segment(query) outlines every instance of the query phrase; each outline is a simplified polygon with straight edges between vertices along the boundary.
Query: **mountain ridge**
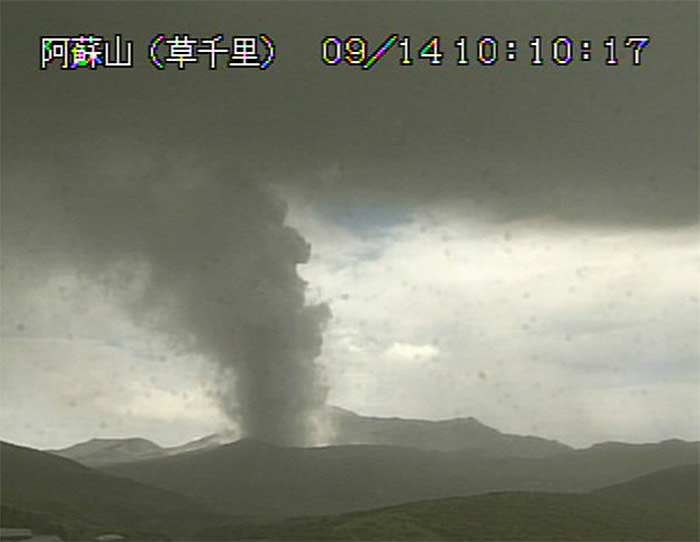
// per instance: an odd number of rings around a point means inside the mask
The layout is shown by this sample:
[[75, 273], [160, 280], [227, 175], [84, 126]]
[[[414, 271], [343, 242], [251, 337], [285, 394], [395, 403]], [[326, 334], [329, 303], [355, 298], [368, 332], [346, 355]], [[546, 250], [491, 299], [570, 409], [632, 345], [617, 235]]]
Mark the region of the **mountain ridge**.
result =
[[[326, 411], [327, 419], [335, 432], [327, 445], [348, 445], [353, 444], [398, 446], [441, 451], [455, 451], [465, 449], [481, 450], [485, 453], [502, 456], [531, 457], [546, 457], [574, 449], [557, 441], [532, 435], [520, 435], [505, 433], [484, 424], [474, 417], [427, 420], [409, 418], [364, 416], [339, 407], [329, 406]], [[174, 455], [208, 449], [233, 442], [234, 436], [232, 432], [216, 433], [173, 447], [162, 447], [150, 441], [137, 437], [118, 439], [92, 439], [61, 449], [45, 450], [51, 453], [79, 461], [88, 466], [100, 466]]]
[[311, 514], [332, 514], [392, 505], [407, 501], [471, 495], [491, 491], [539, 491], [568, 492], [587, 491], [620, 482], [660, 469], [695, 462], [700, 450], [698, 443], [676, 442], [634, 446], [612, 453], [596, 450], [576, 450], [545, 458], [532, 458], [491, 456], [479, 450], [439, 451], [384, 445], [348, 445], [307, 448], [282, 447], [248, 439], [199, 452], [106, 466], [102, 470], [198, 499], [226, 514], [287, 517]]
[[[336, 540], [340, 539], [383, 540], [671, 540], [697, 540], [699, 535], [698, 510], [698, 477], [690, 478], [687, 485], [695, 490], [679, 494], [673, 491], [679, 478], [691, 471], [697, 474], [699, 467], [695, 464], [660, 470], [624, 483], [589, 493], [493, 492], [471, 496], [412, 502], [376, 509], [329, 516], [301, 517], [266, 523], [244, 523], [207, 529], [197, 534], [205, 539], [272, 540]], [[650, 478], [662, 486], [662, 491], [623, 500], [614, 497], [616, 493], [635, 494], [639, 486], [647, 484], [645, 478]], [[676, 498], [669, 501], [668, 494]]]
[[490, 458], [475, 450], [440, 452], [381, 445], [354, 445], [307, 448], [282, 447], [250, 438], [195, 453], [175, 455], [96, 469], [38, 450], [0, 441], [2, 527], [29, 527], [40, 533], [59, 534], [68, 539], [90, 538], [110, 532], [134, 539], [337, 539], [555, 540], [560, 539], [601, 540], [690, 540], [697, 539], [699, 444], [673, 440], [660, 443], [616, 447], [611, 455], [603, 448], [575, 451], [548, 458]]

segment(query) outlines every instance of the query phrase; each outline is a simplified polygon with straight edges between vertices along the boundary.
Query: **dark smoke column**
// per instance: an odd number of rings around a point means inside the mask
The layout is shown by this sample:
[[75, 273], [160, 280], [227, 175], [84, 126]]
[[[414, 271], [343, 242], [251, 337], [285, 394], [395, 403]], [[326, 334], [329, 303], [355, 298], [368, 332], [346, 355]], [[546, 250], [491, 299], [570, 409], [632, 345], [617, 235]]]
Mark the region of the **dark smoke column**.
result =
[[260, 271], [248, 286], [255, 310], [241, 318], [236, 314], [232, 337], [234, 346], [232, 359], [219, 359], [223, 374], [232, 373], [231, 377], [223, 379], [222, 397], [224, 410], [232, 419], [237, 419], [245, 436], [285, 445], [303, 445], [313, 441], [313, 418], [325, 402], [326, 390], [319, 380], [319, 372], [315, 362], [321, 351], [323, 325], [331, 314], [326, 305], [304, 306], [305, 283], [297, 276], [296, 265], [308, 261], [310, 248], [296, 232], [280, 224], [278, 241], [283, 243], [285, 250], [267, 254], [263, 251], [254, 258]]
[[309, 261], [310, 247], [296, 231], [285, 225], [286, 205], [255, 183], [242, 182], [224, 177], [195, 183], [195, 188], [176, 197], [170, 192], [167, 197], [174, 207], [168, 206], [158, 214], [166, 214], [161, 224], [144, 227], [153, 235], [145, 254], [152, 271], [146, 299], [156, 311], [167, 308], [165, 322], [172, 333], [185, 333], [194, 349], [216, 363], [220, 369], [218, 382], [219, 396], [224, 412], [239, 424], [244, 436], [284, 445], [301, 445], [313, 442], [313, 415], [325, 404], [326, 393], [316, 361], [321, 351], [323, 325], [330, 315], [326, 305], [310, 306], [305, 304], [306, 283], [297, 274], [297, 265]]
[[[144, 150], [125, 143], [116, 160], [99, 144], [81, 160], [47, 160], [44, 171], [13, 171], [4, 179], [3, 224], [3, 245], [7, 261], [18, 268], [12, 275], [24, 279], [6, 287], [19, 291], [41, 281], [41, 277], [26, 280], [32, 273], [46, 276], [71, 268], [122, 297], [135, 321], [173, 340], [174, 346], [208, 358], [219, 368], [216, 386], [223, 411], [240, 425], [246, 436], [282, 444], [305, 444], [313, 442], [312, 415], [324, 405], [326, 394], [316, 361], [321, 349], [323, 324], [331, 315], [326, 305], [305, 305], [305, 282], [298, 276], [297, 265], [308, 260], [311, 249], [298, 233], [284, 224], [287, 206], [260, 183], [246, 181], [222, 167], [217, 172], [210, 159], [186, 162], [179, 152], [144, 154]], [[140, 285], [136, 301], [128, 292], [135, 275]]]

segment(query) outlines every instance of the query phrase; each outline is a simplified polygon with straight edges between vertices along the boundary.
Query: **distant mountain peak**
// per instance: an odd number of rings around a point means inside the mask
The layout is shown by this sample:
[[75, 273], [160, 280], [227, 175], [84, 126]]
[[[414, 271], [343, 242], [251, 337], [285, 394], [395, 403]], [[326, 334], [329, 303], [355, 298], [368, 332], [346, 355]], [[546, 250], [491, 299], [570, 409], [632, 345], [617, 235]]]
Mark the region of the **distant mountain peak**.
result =
[[151, 447], [160, 448], [160, 446], [153, 442], [145, 438], [139, 437], [114, 438], [104, 437], [96, 437], [85, 442], [90, 443], [96, 443], [108, 445], [116, 445], [133, 444], [146, 445]]
[[360, 415], [350, 410], [334, 405], [328, 405], [326, 408], [327, 412], [332, 415], [334, 414], [341, 415], [351, 416], [355, 417], [359, 417]]
[[230, 446], [245, 447], [277, 447], [275, 444], [262, 440], [251, 437], [244, 437], [228, 444]]
[[476, 418], [471, 416], [467, 417], [459, 417], [443, 420], [446, 423], [460, 424], [487, 427], [491, 428]]
[[328, 405], [327, 410], [328, 414], [332, 416], [336, 416], [368, 419], [413, 422], [444, 423], [457, 423], [478, 425], [488, 427], [482, 422], [476, 418], [471, 416], [465, 417], [458, 417], [435, 420], [428, 420], [419, 418], [415, 418], [396, 416], [388, 416], [384, 417], [380, 416], [365, 416], [344, 408], [333, 405]]
[[80, 462], [88, 466], [94, 466], [116, 462], [129, 461], [156, 457], [165, 453], [162, 448], [153, 442], [144, 438], [136, 437], [132, 438], [94, 438], [63, 449], [49, 451], [60, 456]]
[[395, 417], [376, 417], [362, 416], [338, 407], [330, 407], [330, 420], [336, 433], [334, 444], [361, 444], [390, 445], [442, 451], [473, 450], [504, 456], [535, 457], [547, 457], [571, 450], [570, 447], [558, 442], [534, 436], [523, 436], [504, 433], [483, 423], [473, 416], [436, 420], [415, 419]]
[[[523, 436], [503, 433], [472, 416], [438, 420], [413, 419], [409, 418], [365, 416], [338, 406], [328, 405], [324, 411], [335, 435], [331, 445], [358, 445], [395, 446], [442, 451], [475, 450], [492, 455], [526, 457], [549, 457], [572, 449], [556, 441], [533, 436]], [[201, 452], [222, 446], [231, 446], [241, 449], [261, 450], [275, 448], [275, 444], [248, 437], [238, 439], [238, 432], [228, 430], [202, 437], [179, 446], [164, 448], [144, 438], [96, 438], [53, 453], [91, 466], [138, 461], [160, 457]]]
[[632, 443], [617, 441], [606, 441], [594, 444], [587, 449], [593, 450], [611, 450], [633, 448], [664, 446], [668, 447], [683, 446], [691, 442], [677, 438], [672, 438], [657, 442]]

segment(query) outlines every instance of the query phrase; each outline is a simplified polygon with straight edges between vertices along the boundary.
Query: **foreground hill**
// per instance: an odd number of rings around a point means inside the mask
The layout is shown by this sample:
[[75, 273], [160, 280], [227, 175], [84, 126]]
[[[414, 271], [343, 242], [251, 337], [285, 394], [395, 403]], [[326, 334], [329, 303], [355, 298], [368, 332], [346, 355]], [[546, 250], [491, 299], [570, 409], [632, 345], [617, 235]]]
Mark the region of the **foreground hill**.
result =
[[0, 487], [2, 498], [2, 527], [26, 527], [71, 538], [93, 537], [98, 534], [115, 533], [135, 538], [179, 538], [195, 529], [200, 529], [209, 522], [222, 521], [221, 517], [210, 512], [190, 499], [165, 490], [146, 486], [128, 479], [120, 478], [90, 469], [75, 462], [33, 449], [0, 442]]
[[341, 515], [291, 519], [275, 523], [239, 525], [204, 530], [198, 536], [204, 539], [267, 539], [326, 540], [338, 539], [383, 540], [674, 540], [698, 540], [700, 533], [698, 527], [698, 465], [671, 468], [590, 494], [524, 493], [494, 493], [405, 504], [387, 508]]
[[405, 502], [510, 490], [567, 492], [586, 491], [617, 483], [664, 468], [696, 462], [700, 448], [697, 443], [670, 441], [656, 444], [601, 446], [570, 452], [547, 458], [494, 458], [476, 451], [443, 452], [384, 446], [337, 446], [322, 448], [284, 448], [249, 440], [242, 441], [194, 453], [104, 467], [107, 472], [128, 477], [140, 482], [191, 496], [228, 514], [285, 517], [318, 514], [329, 514], [382, 507]]
[[700, 510], [700, 464], [689, 464], [660, 470], [634, 479], [630, 481], [598, 489], [593, 493], [620, 500], [634, 500], [670, 503], [674, 506], [690, 506], [697, 515]]
[[588, 495], [545, 493], [492, 493], [490, 494], [415, 503], [372, 511], [333, 516], [293, 519], [270, 524], [239, 526], [228, 529], [208, 529], [197, 536], [202, 539], [253, 540], [257, 539], [278, 540], [496, 540], [698, 540], [697, 515], [680, 515], [671, 507], [655, 508], [634, 503], [619, 506]]
[[[130, 470], [130, 474], [193, 495], [194, 499], [84, 467], [78, 463], [43, 452], [0, 442], [2, 508], [0, 526], [25, 527], [71, 539], [90, 538], [112, 532], [134, 539], [461, 539], [698, 540], [698, 470], [697, 461], [699, 444], [673, 441], [650, 445], [608, 444], [547, 459], [491, 458], [472, 452], [430, 452], [408, 448], [372, 446], [349, 446], [312, 449], [283, 448], [247, 440], [207, 450], [109, 467], [112, 471]], [[372, 508], [372, 503], [407, 503], [417, 495], [450, 497], [340, 515], [278, 520], [286, 516]], [[598, 487], [588, 494], [533, 491], [532, 487], [563, 487], [568, 490], [585, 485]], [[503, 488], [521, 485], [530, 491], [504, 492]], [[212, 513], [206, 503], [216, 504], [225, 514]], [[497, 485], [499, 492], [455, 497], [485, 491]], [[613, 485], [600, 487], [600, 479], [612, 479]], [[630, 480], [632, 471], [642, 471], [642, 475]], [[669, 468], [654, 471], [652, 464]]]

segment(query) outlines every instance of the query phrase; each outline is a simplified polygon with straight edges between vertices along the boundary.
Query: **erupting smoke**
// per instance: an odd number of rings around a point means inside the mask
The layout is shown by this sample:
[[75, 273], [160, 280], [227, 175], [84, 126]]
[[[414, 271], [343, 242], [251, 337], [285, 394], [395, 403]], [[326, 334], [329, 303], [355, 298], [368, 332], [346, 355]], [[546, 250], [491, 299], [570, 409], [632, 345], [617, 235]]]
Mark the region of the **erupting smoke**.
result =
[[326, 393], [315, 361], [321, 350], [323, 325], [330, 313], [326, 305], [305, 305], [305, 282], [298, 276], [296, 266], [308, 260], [311, 248], [296, 231], [285, 225], [286, 206], [259, 183], [241, 180], [237, 175], [214, 173], [214, 166], [155, 166], [150, 160], [106, 167], [102, 155], [96, 172], [97, 156], [80, 168], [74, 162], [42, 175], [23, 173], [8, 174], [5, 186], [3, 246], [17, 266], [31, 262], [49, 273], [59, 265], [70, 265], [95, 277], [120, 268], [138, 266], [147, 270], [143, 298], [129, 307], [136, 320], [150, 320], [164, 333], [218, 364], [221, 406], [226, 414], [240, 425], [243, 435], [283, 444], [305, 444], [313, 438], [311, 424], [313, 413], [324, 405]]

